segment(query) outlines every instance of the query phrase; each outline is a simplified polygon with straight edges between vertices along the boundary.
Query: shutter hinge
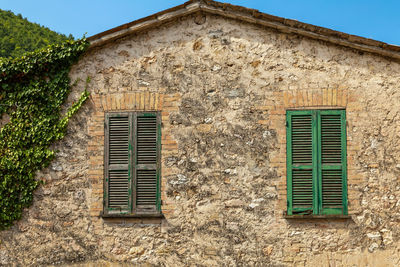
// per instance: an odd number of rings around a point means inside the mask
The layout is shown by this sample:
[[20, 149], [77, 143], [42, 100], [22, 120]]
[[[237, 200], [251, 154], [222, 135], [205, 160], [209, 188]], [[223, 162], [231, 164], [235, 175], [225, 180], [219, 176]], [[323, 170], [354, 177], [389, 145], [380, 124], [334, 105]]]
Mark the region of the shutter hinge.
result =
[[288, 121], [285, 122], [285, 123], [286, 128], [287, 127], [289, 126]]

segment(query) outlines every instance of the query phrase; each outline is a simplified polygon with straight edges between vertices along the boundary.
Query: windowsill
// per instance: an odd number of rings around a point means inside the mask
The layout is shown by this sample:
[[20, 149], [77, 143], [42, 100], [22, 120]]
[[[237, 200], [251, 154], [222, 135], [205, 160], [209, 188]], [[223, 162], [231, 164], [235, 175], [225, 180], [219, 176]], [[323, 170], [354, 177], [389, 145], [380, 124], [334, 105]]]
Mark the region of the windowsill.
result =
[[351, 219], [351, 215], [290, 215], [284, 214], [284, 218], [287, 219]]
[[101, 212], [99, 216], [99, 217], [104, 218], [160, 218], [160, 219], [164, 218], [164, 215], [160, 213], [139, 214], [106, 214], [103, 212]]

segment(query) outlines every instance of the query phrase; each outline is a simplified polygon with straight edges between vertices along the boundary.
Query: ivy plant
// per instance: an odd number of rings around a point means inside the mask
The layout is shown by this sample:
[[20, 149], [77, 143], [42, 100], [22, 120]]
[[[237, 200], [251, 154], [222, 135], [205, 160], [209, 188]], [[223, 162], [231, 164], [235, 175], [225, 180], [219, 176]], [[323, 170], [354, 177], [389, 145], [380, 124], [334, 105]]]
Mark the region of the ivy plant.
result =
[[20, 219], [24, 208], [29, 207], [33, 199], [33, 193], [40, 183], [35, 176], [38, 170], [47, 167], [55, 155], [55, 151], [50, 148], [51, 144], [65, 137], [68, 121], [77, 111], [89, 96], [87, 89], [83, 92], [79, 100], [70, 107], [65, 114], [61, 114], [61, 107], [65, 102], [70, 91], [71, 83], [69, 76], [70, 67], [88, 47], [88, 42], [84, 38], [76, 41], [67, 41], [62, 44], [50, 46], [44, 49], [30, 53], [15, 59], [7, 59], [0, 61], [0, 209], [0, 230], [8, 228], [12, 225], [14, 221]]

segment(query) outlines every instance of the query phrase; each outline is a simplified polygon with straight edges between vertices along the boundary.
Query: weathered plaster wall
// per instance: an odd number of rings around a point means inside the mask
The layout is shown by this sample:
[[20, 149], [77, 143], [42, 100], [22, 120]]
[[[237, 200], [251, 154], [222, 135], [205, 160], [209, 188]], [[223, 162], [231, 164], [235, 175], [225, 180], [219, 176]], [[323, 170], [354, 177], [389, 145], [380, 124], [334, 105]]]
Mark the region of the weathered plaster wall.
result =
[[[90, 262], [94, 265], [109, 262], [144, 263], [173, 266], [181, 265], [370, 266], [399, 266], [400, 208], [400, 151], [399, 64], [384, 58], [305, 38], [214, 16], [207, 16], [205, 21], [189, 17], [139, 35], [125, 38], [114, 43], [89, 52], [71, 71], [72, 79], [91, 77], [91, 99], [71, 122], [66, 139], [55, 146], [60, 152], [51, 167], [38, 175], [47, 181], [37, 192], [33, 206], [25, 212], [24, 217], [11, 229], [0, 233], [0, 265], [32, 265], [65, 264]], [[350, 220], [289, 220], [282, 217], [286, 207], [286, 154], [285, 109], [295, 107], [346, 108], [348, 143], [348, 187]], [[134, 219], [103, 219], [98, 216], [102, 209], [104, 133], [104, 112], [115, 110], [162, 110], [162, 191], [164, 220]], [[79, 82], [68, 102], [77, 99], [84, 86], [84, 82]]]

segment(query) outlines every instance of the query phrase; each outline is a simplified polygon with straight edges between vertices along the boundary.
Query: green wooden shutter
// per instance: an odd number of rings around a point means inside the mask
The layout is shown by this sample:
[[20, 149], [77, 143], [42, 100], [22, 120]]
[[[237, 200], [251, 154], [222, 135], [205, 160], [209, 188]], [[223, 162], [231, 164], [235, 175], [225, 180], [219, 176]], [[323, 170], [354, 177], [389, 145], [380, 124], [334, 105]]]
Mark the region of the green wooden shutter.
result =
[[105, 137], [106, 144], [105, 167], [105, 204], [106, 212], [110, 214], [115, 213], [127, 213], [131, 212], [131, 173], [130, 169], [131, 155], [130, 151], [131, 141], [131, 125], [132, 117], [128, 114], [118, 113], [111, 113], [106, 114]]
[[287, 111], [287, 174], [288, 208], [288, 215], [301, 214], [312, 214], [317, 212], [316, 208], [317, 204], [315, 196], [316, 192], [315, 182], [317, 173], [316, 172], [316, 145], [314, 141], [316, 134], [315, 113], [314, 111]]
[[319, 175], [320, 179], [319, 186], [319, 208], [321, 214], [347, 214], [347, 200], [346, 147], [346, 131], [345, 110], [321, 110], [319, 113], [319, 136], [318, 141], [319, 153]]
[[138, 214], [155, 213], [159, 212], [159, 169], [160, 146], [159, 123], [159, 119], [156, 113], [148, 113], [143, 112], [137, 113], [136, 122], [136, 135], [135, 150], [136, 154], [135, 175], [135, 209]]

